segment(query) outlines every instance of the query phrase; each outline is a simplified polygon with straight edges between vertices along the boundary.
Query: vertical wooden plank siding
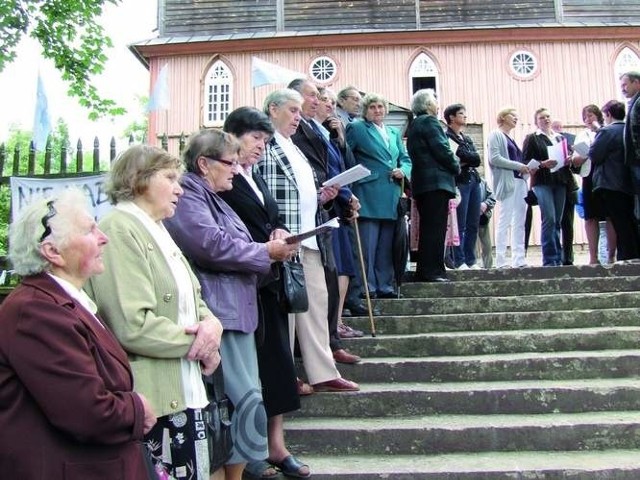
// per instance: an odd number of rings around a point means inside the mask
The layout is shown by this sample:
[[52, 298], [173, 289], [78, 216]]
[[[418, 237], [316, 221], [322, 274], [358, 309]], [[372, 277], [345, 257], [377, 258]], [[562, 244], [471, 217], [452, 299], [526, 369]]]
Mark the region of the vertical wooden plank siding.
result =
[[[496, 44], [426, 45], [379, 47], [312, 49], [285, 51], [232, 53], [221, 56], [234, 74], [234, 106], [253, 105], [260, 107], [267, 93], [285, 85], [271, 85], [252, 89], [250, 85], [251, 56], [256, 55], [262, 59], [308, 75], [310, 62], [319, 55], [328, 55], [337, 62], [338, 75], [328, 86], [336, 90], [351, 83], [364, 91], [381, 93], [396, 104], [408, 107], [411, 95], [408, 72], [415, 55], [422, 51], [430, 55], [439, 68], [438, 87], [441, 105], [461, 101], [469, 107], [470, 122], [493, 125], [496, 110], [507, 104], [515, 106], [521, 113], [524, 132], [530, 127], [532, 114], [539, 106], [550, 106], [555, 116], [569, 124], [581, 124], [580, 111], [588, 103], [602, 104], [610, 99], [619, 97], [619, 87], [612, 66], [621, 43], [610, 41], [586, 43], [568, 41], [560, 43], [529, 42]], [[202, 77], [216, 55], [190, 55], [181, 57], [151, 58], [152, 77], [156, 77], [161, 66], [168, 62], [171, 105], [169, 114], [162, 112], [152, 115], [153, 133], [164, 132], [174, 135], [195, 130], [201, 125], [203, 100]], [[526, 80], [515, 79], [510, 73], [508, 63], [511, 54], [520, 49], [530, 50], [538, 59], [539, 70], [533, 78]], [[625, 42], [640, 52], [640, 40]]]
[[[252, 105], [261, 108], [267, 93], [285, 85], [272, 85], [251, 89], [251, 57], [255, 55], [264, 60], [306, 74], [313, 59], [321, 55], [329, 55], [338, 64], [338, 74], [328, 86], [336, 91], [350, 83], [363, 91], [382, 93], [391, 103], [408, 107], [412, 93], [409, 72], [411, 64], [417, 54], [423, 51], [429, 54], [439, 69], [438, 90], [441, 108], [458, 101], [467, 105], [469, 122], [482, 125], [484, 137], [495, 127], [495, 114], [505, 105], [512, 105], [520, 112], [520, 123], [514, 134], [520, 144], [525, 135], [534, 130], [533, 113], [538, 107], [547, 106], [554, 117], [563, 121], [571, 132], [582, 129], [581, 108], [590, 103], [601, 105], [612, 98], [620, 98], [618, 81], [614, 75], [615, 56], [622, 44], [616, 41], [572, 42], [526, 42], [410, 45], [405, 46], [343, 48], [311, 48], [299, 50], [231, 53], [222, 55], [192, 55], [151, 59], [151, 72], [154, 79], [164, 62], [169, 64], [170, 111], [151, 114], [150, 138], [154, 139], [160, 132], [169, 134], [169, 151], [178, 154], [178, 136], [198, 130], [202, 124], [203, 95], [202, 80], [208, 68], [216, 58], [222, 58], [233, 73], [233, 106]], [[523, 81], [511, 75], [508, 63], [511, 55], [520, 48], [532, 52], [538, 60], [538, 70], [532, 78]], [[581, 220], [576, 221], [576, 243], [586, 243]], [[539, 217], [536, 209], [532, 239], [538, 239]], [[625, 44], [640, 52], [640, 40], [630, 39]]]

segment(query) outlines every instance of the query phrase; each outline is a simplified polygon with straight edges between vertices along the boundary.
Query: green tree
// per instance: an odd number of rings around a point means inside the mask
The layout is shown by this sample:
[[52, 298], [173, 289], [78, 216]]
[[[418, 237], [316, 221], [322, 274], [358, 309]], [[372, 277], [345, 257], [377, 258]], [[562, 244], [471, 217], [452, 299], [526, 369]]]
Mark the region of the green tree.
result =
[[69, 86], [68, 95], [76, 97], [81, 105], [89, 110], [89, 118], [93, 120], [106, 115], [122, 115], [126, 109], [117, 106], [113, 100], [101, 97], [97, 89], [91, 82], [93, 76], [101, 73], [104, 69], [107, 57], [104, 51], [112, 46], [111, 39], [106, 35], [102, 26], [97, 22], [102, 13], [105, 3], [119, 4], [122, 0], [3, 0], [0, 4], [0, 71], [16, 58], [16, 49], [22, 37], [28, 35], [40, 43], [44, 57], [52, 60]]
[[[123, 132], [123, 137], [128, 138], [132, 135], [135, 142], [141, 142], [145, 141], [148, 129], [148, 115], [146, 115], [141, 118], [133, 121], [128, 125], [125, 128]], [[137, 96], [138, 102], [140, 106], [144, 111], [149, 100], [149, 96]]]

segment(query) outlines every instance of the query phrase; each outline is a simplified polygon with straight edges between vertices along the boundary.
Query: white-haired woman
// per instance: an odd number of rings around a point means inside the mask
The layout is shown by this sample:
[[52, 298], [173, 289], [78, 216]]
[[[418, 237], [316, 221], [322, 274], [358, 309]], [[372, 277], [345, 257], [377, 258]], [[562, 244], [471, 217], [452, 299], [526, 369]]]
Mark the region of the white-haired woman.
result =
[[70, 190], [48, 200], [37, 200], [26, 208], [11, 226], [9, 255], [15, 271], [23, 277], [21, 284], [5, 299], [0, 310], [0, 434], [0, 478], [61, 480], [71, 478], [94, 480], [118, 478], [128, 480], [149, 479], [143, 458], [142, 439], [156, 421], [151, 405], [142, 394], [134, 392], [131, 370], [125, 352], [95, 312], [95, 306], [82, 289], [88, 278], [104, 271], [102, 251], [108, 240], [87, 210], [85, 196], [80, 190]]
[[[291, 137], [296, 131], [301, 118], [302, 96], [295, 90], [283, 89], [270, 93], [265, 100], [264, 111], [271, 119], [275, 132], [268, 144], [264, 156], [257, 165], [258, 171], [265, 181], [278, 206], [283, 224], [293, 235], [315, 228], [320, 221], [319, 208], [337, 196], [338, 189], [334, 187], [319, 187], [313, 169], [304, 155], [293, 144]], [[359, 390], [359, 385], [342, 378], [335, 365], [329, 343], [329, 335], [327, 322], [328, 296], [323, 264], [325, 252], [324, 241], [331, 241], [319, 235], [301, 241], [301, 259], [304, 269], [309, 305], [308, 311], [289, 316], [289, 330], [291, 341], [297, 336], [307, 376], [315, 391], [329, 391], [338, 392]], [[269, 462], [280, 469], [287, 476], [306, 478], [311, 476], [309, 467], [291, 454], [283, 458], [269, 458]]]
[[437, 117], [438, 105], [433, 89], [423, 89], [416, 92], [413, 97], [411, 107], [415, 117], [407, 132], [407, 147], [412, 164], [412, 194], [417, 204], [420, 219], [419, 226], [419, 240], [416, 275], [420, 280], [432, 282], [447, 282], [444, 260], [444, 253], [449, 200], [456, 197], [456, 186], [455, 177], [461, 173], [460, 163], [450, 148], [448, 139]]

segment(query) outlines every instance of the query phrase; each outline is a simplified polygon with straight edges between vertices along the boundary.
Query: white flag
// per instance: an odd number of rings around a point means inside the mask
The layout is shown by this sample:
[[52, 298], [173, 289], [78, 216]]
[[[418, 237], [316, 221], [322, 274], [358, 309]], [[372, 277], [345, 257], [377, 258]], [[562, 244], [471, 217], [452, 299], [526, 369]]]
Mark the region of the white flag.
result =
[[51, 130], [51, 121], [48, 106], [48, 100], [41, 76], [39, 71], [37, 81], [36, 103], [33, 129], [33, 141], [36, 149], [41, 151], [45, 149], [48, 136]]
[[252, 87], [257, 87], [270, 84], [287, 84], [293, 80], [302, 78], [306, 78], [306, 75], [299, 72], [282, 67], [278, 65], [267, 62], [256, 57], [252, 57], [252, 65], [251, 69], [252, 77]]
[[147, 112], [152, 112], [158, 110], [168, 110], [170, 105], [170, 98], [168, 80], [168, 65], [166, 62], [160, 71], [157, 78], [147, 105]]

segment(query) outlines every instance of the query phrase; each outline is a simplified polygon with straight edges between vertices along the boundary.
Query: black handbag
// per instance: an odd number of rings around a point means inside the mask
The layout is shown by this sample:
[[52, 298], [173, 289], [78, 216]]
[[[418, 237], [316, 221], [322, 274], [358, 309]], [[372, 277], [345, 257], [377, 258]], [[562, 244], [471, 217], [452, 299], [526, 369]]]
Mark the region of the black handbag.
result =
[[231, 456], [232, 451], [231, 422], [230, 418], [233, 408], [232, 404], [224, 392], [224, 379], [222, 365], [220, 364], [212, 375], [202, 376], [205, 386], [209, 403], [205, 411], [205, 419], [209, 436], [209, 444], [210, 472], [214, 472], [223, 466]]
[[307, 312], [309, 305], [303, 267], [298, 255], [293, 260], [283, 262], [283, 276], [284, 298], [285, 308], [288, 313], [298, 313]]
[[538, 200], [533, 190], [528, 190], [527, 195], [524, 199], [528, 206], [534, 206], [538, 205]]

